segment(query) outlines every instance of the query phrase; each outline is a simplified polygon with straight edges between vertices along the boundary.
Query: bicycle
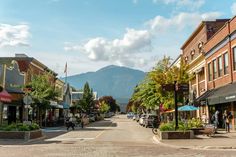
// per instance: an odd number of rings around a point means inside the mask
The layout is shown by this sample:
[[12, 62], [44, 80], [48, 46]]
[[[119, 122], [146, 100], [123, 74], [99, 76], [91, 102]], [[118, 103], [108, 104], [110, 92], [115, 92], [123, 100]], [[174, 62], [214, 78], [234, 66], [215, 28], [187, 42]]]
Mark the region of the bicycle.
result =
[[152, 130], [153, 134], [157, 135], [158, 133], [158, 129], [160, 125], [161, 124], [156, 121], [154, 121], [152, 125]]

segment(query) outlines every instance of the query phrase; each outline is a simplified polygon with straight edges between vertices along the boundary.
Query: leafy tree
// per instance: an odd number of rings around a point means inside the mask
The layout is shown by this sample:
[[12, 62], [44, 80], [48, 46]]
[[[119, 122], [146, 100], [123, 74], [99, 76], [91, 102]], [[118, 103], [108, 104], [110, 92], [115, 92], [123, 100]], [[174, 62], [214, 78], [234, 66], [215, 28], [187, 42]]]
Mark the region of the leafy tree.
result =
[[101, 102], [105, 101], [104, 102], [109, 105], [110, 108], [109, 111], [114, 112], [116, 112], [118, 107], [117, 103], [116, 105], [116, 100], [111, 96], [104, 96], [100, 98], [99, 99], [100, 103]]
[[55, 89], [54, 84], [51, 80], [50, 82], [52, 76], [51, 75], [50, 73], [46, 73], [42, 75], [37, 75], [33, 76], [31, 81], [30, 83], [26, 85], [26, 87], [30, 87], [31, 89], [29, 92], [30, 96], [31, 95], [34, 102], [34, 109], [35, 107], [38, 111], [37, 116], [40, 126], [42, 126], [42, 115], [46, 108], [49, 107], [50, 101], [51, 100], [55, 100], [56, 98], [59, 94], [59, 92]]
[[[156, 109], [161, 104], [163, 104], [166, 109], [175, 107], [174, 106], [174, 95], [173, 91], [169, 92], [166, 92], [162, 90], [162, 85], [165, 84], [173, 84], [175, 80], [178, 83], [188, 83], [192, 76], [187, 73], [188, 66], [181, 60], [180, 67], [172, 66], [171, 65], [171, 61], [170, 57], [163, 56], [165, 57], [162, 60], [158, 61], [156, 65], [151, 72], [148, 73], [146, 77], [134, 90], [134, 92], [130, 101], [131, 104], [136, 106], [131, 107], [131, 109], [136, 110], [139, 108], [152, 109]], [[183, 101], [183, 96], [179, 94], [178, 101]], [[137, 106], [136, 102], [139, 102], [138, 107]]]
[[81, 110], [84, 110], [88, 115], [94, 108], [95, 104], [94, 101], [93, 92], [92, 88], [91, 90], [87, 81], [84, 86], [82, 99], [79, 102], [79, 106], [77, 106], [83, 109]]
[[100, 112], [102, 113], [106, 113], [108, 110], [109, 112], [110, 106], [104, 101], [103, 100], [100, 104]]

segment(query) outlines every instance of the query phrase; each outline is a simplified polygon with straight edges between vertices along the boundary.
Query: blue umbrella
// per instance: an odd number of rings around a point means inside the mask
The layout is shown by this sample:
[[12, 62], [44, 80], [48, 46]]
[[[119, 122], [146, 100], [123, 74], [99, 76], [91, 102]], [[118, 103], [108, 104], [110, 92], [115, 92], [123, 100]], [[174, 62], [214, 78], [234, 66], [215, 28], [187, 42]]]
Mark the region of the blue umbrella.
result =
[[200, 110], [198, 109], [200, 108], [189, 105], [185, 105], [180, 107], [179, 106], [178, 111], [191, 111]]

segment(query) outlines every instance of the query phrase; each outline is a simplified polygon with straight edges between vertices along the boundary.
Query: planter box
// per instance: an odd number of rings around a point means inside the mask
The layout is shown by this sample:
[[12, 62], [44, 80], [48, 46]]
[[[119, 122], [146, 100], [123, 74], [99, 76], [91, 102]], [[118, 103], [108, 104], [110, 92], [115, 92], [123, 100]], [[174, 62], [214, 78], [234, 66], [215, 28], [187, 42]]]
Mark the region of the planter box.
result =
[[199, 130], [204, 130], [204, 128], [194, 128], [190, 129], [194, 132], [194, 135], [201, 135], [203, 133]]
[[158, 135], [160, 139], [160, 140], [167, 139], [193, 139], [194, 137], [194, 132], [192, 130], [180, 131], [162, 131], [158, 130]]
[[42, 137], [43, 135], [41, 130], [36, 130], [32, 131], [0, 131], [0, 139], [21, 139], [28, 140]]

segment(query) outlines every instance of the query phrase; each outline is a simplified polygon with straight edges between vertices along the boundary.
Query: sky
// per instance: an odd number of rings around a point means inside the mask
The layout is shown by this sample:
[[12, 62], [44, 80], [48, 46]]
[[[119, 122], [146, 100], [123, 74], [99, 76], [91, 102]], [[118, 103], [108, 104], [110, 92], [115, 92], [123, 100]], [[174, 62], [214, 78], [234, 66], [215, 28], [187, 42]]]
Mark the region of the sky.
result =
[[17, 53], [23, 53], [38, 60], [57, 73], [61, 77], [65, 76], [64, 71], [66, 62], [68, 75], [73, 75], [97, 70], [108, 65], [118, 65], [148, 71], [165, 55], [169, 56], [174, 60], [181, 52], [180, 48], [200, 23], [205, 20], [213, 20], [223, 18], [232, 18], [236, 13], [236, 0], [136, 0], [0, 0], [0, 57], [12, 57]]

